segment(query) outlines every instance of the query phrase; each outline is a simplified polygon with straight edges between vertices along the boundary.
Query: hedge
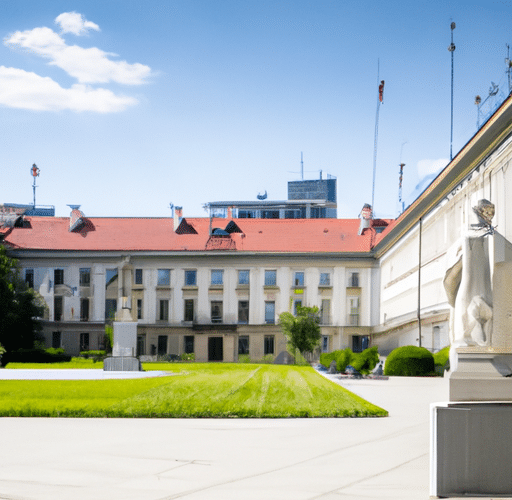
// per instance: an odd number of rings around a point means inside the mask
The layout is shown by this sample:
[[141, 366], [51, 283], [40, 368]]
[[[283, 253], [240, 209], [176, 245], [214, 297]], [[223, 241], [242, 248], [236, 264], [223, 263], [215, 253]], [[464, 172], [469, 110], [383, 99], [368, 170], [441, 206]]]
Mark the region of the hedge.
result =
[[434, 373], [435, 369], [434, 358], [431, 352], [422, 347], [412, 346], [403, 346], [392, 351], [387, 358], [384, 369], [384, 374], [390, 376], [424, 376]]
[[345, 372], [347, 366], [350, 365], [354, 367], [358, 372], [365, 374], [370, 373], [375, 367], [379, 360], [378, 349], [376, 346], [369, 348], [360, 353], [354, 353], [348, 348], [341, 350], [337, 350], [330, 353], [322, 353], [320, 356], [320, 363], [328, 369], [334, 359], [336, 362], [336, 370], [341, 373]]
[[4, 366], [10, 362], [42, 363], [66, 362], [71, 360], [71, 356], [64, 353], [63, 349], [50, 348], [45, 350], [41, 349], [21, 349], [14, 351], [9, 351], [2, 355], [1, 360], [2, 365]]

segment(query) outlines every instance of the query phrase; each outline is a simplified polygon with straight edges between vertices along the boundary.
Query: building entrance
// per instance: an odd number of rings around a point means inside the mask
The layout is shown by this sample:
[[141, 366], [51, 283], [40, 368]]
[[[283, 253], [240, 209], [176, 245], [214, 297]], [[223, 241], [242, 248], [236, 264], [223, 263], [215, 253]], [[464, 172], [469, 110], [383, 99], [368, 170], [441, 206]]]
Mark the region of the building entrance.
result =
[[208, 337], [208, 361], [223, 361], [223, 337]]

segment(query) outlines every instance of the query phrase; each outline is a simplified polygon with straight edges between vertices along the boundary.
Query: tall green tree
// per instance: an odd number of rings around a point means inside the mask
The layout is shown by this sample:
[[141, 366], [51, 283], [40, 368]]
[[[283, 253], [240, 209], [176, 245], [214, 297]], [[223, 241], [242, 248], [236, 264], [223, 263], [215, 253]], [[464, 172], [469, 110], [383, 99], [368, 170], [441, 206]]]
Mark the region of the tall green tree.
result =
[[279, 323], [283, 332], [287, 339], [289, 345], [292, 349], [296, 349], [303, 355], [314, 350], [319, 344], [321, 336], [319, 311], [318, 307], [297, 306], [296, 317], [288, 312], [282, 313], [279, 317]]
[[44, 313], [44, 303], [39, 295], [27, 286], [20, 276], [17, 260], [9, 257], [4, 247], [0, 245], [0, 343], [7, 351], [11, 351], [22, 348], [30, 348], [34, 347], [34, 341], [38, 339], [41, 326], [39, 319]]

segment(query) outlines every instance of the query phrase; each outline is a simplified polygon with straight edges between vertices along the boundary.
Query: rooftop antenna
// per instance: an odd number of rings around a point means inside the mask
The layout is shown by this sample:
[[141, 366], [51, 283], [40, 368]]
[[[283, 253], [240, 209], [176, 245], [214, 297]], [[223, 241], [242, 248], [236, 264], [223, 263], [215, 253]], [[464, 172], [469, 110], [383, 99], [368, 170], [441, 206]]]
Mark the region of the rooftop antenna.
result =
[[454, 70], [454, 52], [456, 47], [453, 42], [453, 32], [456, 26], [455, 22], [452, 22], [450, 26], [451, 28], [451, 43], [447, 50], [451, 53], [451, 125], [450, 148], [450, 162], [453, 158], [452, 152], [453, 132], [453, 92]]
[[[376, 174], [377, 145], [378, 143], [378, 132], [379, 116], [380, 106], [383, 102], [384, 80], [381, 80], [378, 89], [379, 90], [378, 95], [376, 115], [375, 124], [374, 147], [373, 170], [372, 196], [372, 203], [371, 207], [373, 216], [375, 214], [374, 205], [375, 184]], [[377, 81], [379, 81], [380, 60], [378, 58], [378, 68]]]
[[402, 162], [402, 157], [403, 147], [407, 142], [408, 141], [404, 141], [401, 146], [400, 161], [399, 168], [400, 166], [399, 175], [399, 205], [401, 212], [399, 213], [403, 213], [404, 209], [404, 203], [402, 200], [402, 190], [403, 172], [403, 168], [406, 164]]
[[301, 180], [304, 181], [304, 170], [303, 157], [303, 153], [301, 150]]
[[38, 177], [40, 173], [40, 170], [35, 163], [34, 163], [31, 168], [31, 173], [33, 177], [33, 205], [34, 209], [36, 205], [36, 177]]
[[510, 60], [509, 53], [510, 48], [509, 44], [506, 44], [507, 50], [507, 57], [505, 60], [507, 67], [506, 73], [507, 73], [508, 79], [509, 95], [512, 91], [512, 77], [511, 79], [512, 61]]

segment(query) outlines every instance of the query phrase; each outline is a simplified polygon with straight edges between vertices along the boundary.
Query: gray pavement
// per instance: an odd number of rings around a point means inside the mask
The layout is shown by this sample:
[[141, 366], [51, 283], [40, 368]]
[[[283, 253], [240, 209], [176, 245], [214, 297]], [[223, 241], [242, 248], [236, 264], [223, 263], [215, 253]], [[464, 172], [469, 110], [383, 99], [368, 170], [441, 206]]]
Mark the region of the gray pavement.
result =
[[448, 380], [440, 378], [391, 378], [387, 380], [341, 380], [335, 376], [328, 377], [390, 412], [390, 417], [365, 419], [63, 419], [0, 418], [0, 499], [8, 500], [107, 499], [111, 500], [232, 499], [326, 500], [401, 499], [429, 499], [429, 404], [448, 400]]

